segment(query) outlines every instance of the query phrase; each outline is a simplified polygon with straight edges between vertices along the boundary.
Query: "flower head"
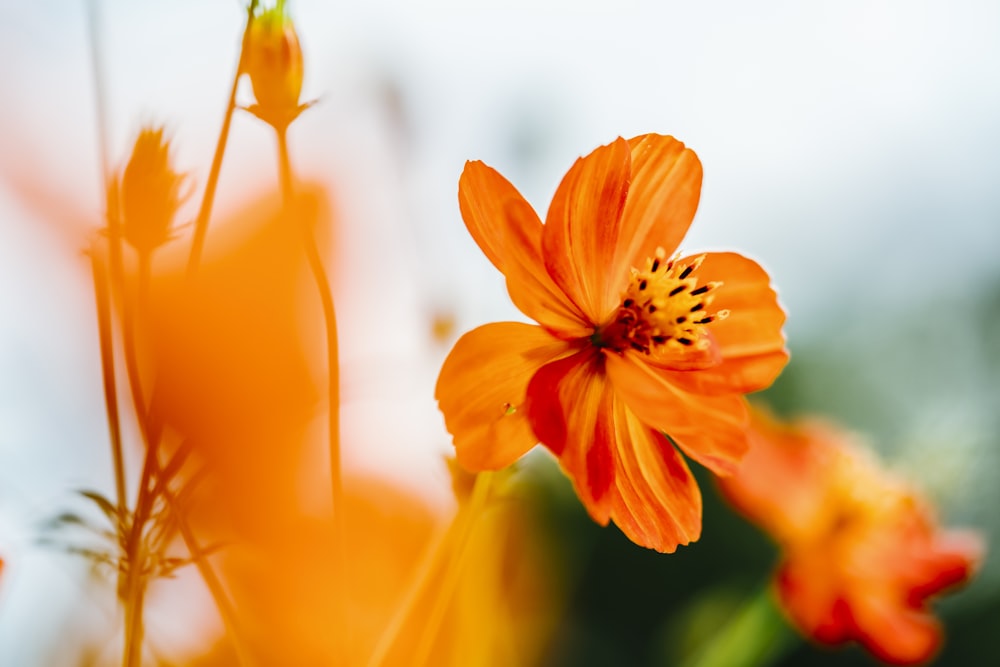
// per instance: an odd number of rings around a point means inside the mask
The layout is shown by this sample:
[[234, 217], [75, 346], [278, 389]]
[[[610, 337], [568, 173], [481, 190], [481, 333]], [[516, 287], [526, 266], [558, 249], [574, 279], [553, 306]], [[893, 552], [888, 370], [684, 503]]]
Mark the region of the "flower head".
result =
[[142, 129], [137, 137], [129, 160], [121, 176], [120, 183], [113, 181], [109, 195], [109, 210], [115, 211], [116, 206], [121, 219], [124, 239], [141, 253], [150, 253], [170, 239], [173, 220], [182, 200], [181, 187], [186, 176], [174, 170], [171, 164], [169, 140], [164, 137], [164, 129], [160, 127], [148, 127]]
[[968, 579], [975, 569], [983, 551], [978, 536], [967, 531], [946, 531], [938, 527], [930, 506], [906, 484], [883, 471], [871, 454], [829, 424], [808, 420], [788, 426], [761, 412], [755, 412], [752, 418], [751, 449], [737, 475], [720, 481], [723, 490], [737, 509], [768, 532], [782, 549], [782, 560], [775, 578], [776, 592], [786, 613], [803, 634], [828, 645], [857, 640], [882, 660], [898, 664], [916, 664], [930, 659], [941, 643], [941, 628], [927, 608], [928, 597]]
[[253, 19], [247, 39], [244, 67], [249, 77], [257, 103], [249, 109], [263, 120], [277, 127], [286, 127], [303, 110], [299, 103], [303, 81], [303, 57], [294, 25], [280, 2], [277, 6], [264, 10]]
[[511, 183], [481, 162], [468, 162], [459, 182], [460, 209], [470, 232], [490, 261], [504, 274], [512, 301], [539, 326], [511, 322], [487, 324], [462, 336], [444, 363], [435, 392], [460, 463], [470, 470], [503, 469], [540, 441], [557, 456], [592, 517], [604, 526], [611, 519], [636, 543], [668, 552], [700, 536], [701, 496], [680, 451], [720, 474], [731, 473], [747, 447], [745, 393], [768, 387], [788, 360], [781, 329], [784, 318], [766, 274], [756, 263], [732, 252], [681, 256], [675, 251], [696, 214], [702, 174], [698, 157], [673, 137], [648, 134], [627, 140], [620, 138], [577, 161], [560, 184], [543, 223]]

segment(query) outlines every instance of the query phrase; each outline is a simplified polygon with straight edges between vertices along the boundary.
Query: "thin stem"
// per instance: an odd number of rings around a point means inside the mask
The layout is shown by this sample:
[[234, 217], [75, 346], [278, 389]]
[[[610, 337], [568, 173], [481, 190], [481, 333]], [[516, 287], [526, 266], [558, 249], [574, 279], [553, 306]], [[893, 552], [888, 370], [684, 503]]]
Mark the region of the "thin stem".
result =
[[125, 556], [127, 565], [125, 595], [125, 640], [123, 656], [123, 667], [136, 667], [141, 664], [142, 645], [144, 635], [143, 620], [143, 610], [146, 581], [144, 577], [145, 561], [146, 556], [142, 539], [145, 525], [151, 509], [152, 501], [149, 484], [153, 477], [155, 464], [155, 452], [150, 446], [147, 451], [140, 480], [139, 492], [125, 548]]
[[490, 490], [490, 484], [493, 475], [489, 472], [478, 473], [467, 507], [463, 528], [453, 549], [448, 564], [444, 570], [444, 580], [437, 590], [430, 613], [423, 625], [419, 642], [410, 664], [414, 667], [423, 667], [429, 658], [435, 641], [439, 636], [440, 626], [462, 573], [470, 537], [477, 518], [485, 506]]
[[[91, 255], [97, 310], [105, 400], [108, 417], [115, 481], [117, 504], [120, 518], [126, 514], [127, 492], [125, 481], [124, 462], [114, 369], [114, 359], [110, 302], [107, 271], [102, 262], [96, 243], [92, 243]], [[108, 155], [106, 93], [100, 34], [101, 24], [98, 0], [89, 0], [86, 5], [91, 68], [94, 84], [95, 114], [97, 126], [99, 159], [102, 179], [102, 200], [108, 196], [110, 183], [110, 168]], [[117, 215], [109, 210], [105, 210], [109, 236], [115, 236], [119, 233]], [[120, 257], [120, 245], [111, 241], [109, 245], [109, 257], [113, 266]]]
[[98, 143], [104, 192], [107, 192], [108, 181], [110, 173], [108, 153], [106, 98], [101, 54], [100, 23], [100, 14], [97, 0], [88, 0], [87, 5], [88, 32], [92, 72], [94, 81], [96, 116], [98, 139]]
[[127, 504], [127, 491], [125, 482], [124, 461], [115, 373], [110, 302], [107, 280], [107, 271], [99, 255], [99, 250], [94, 242], [90, 252], [93, 273], [105, 400], [111, 445], [119, 521], [125, 516]]
[[[143, 440], [146, 444], [146, 455], [129, 551], [130, 556], [141, 546], [141, 535], [151, 507], [157, 496], [162, 493], [177, 524], [185, 544], [217, 605], [221, 617], [240, 664], [251, 665], [252, 660], [236, 619], [235, 609], [201, 547], [166, 480], [160, 479], [160, 470], [158, 455], [161, 434], [158, 423], [153, 425], [150, 412], [145, 402], [140, 376], [134, 336], [134, 320], [131, 309], [126, 304], [123, 318], [126, 364], [132, 390], [133, 403]], [[148, 308], [151, 270], [151, 255], [142, 251], [138, 257], [138, 281], [136, 309], [140, 314], [146, 313]], [[132, 626], [133, 632], [137, 632], [141, 642], [141, 610], [132, 612], [137, 615], [138, 623]], [[141, 590], [136, 593], [137, 604], [142, 604], [143, 594]], [[155, 481], [153, 489], [146, 494], [149, 483]]]
[[[332, 291], [313, 232], [304, 216], [300, 215], [296, 207], [292, 173], [288, 149], [286, 128], [276, 128], [278, 146], [280, 179], [286, 213], [292, 216], [298, 225], [308, 263], [320, 297], [325, 326], [329, 383], [328, 394], [328, 421], [331, 487], [332, 493], [335, 559], [334, 567], [342, 589], [347, 581], [346, 562], [344, 551], [344, 515], [339, 424], [339, 359], [337, 325]], [[339, 620], [345, 624], [349, 619], [342, 615]]]
[[450, 549], [451, 543], [455, 540], [460, 523], [457, 515], [441, 534], [432, 539], [425, 552], [415, 577], [395, 613], [381, 635], [367, 663], [367, 667], [380, 667], [386, 660], [390, 651], [398, 639], [407, 619], [412, 613], [422, 593], [429, 585], [434, 575]]
[[179, 531], [192, 558], [218, 607], [222, 621], [236, 653], [238, 664], [246, 666], [254, 664], [251, 653], [243, 638], [242, 631], [238, 623], [235, 607], [229, 599], [222, 582], [208, 561], [207, 556], [198, 542], [172, 491], [165, 484], [162, 491], [172, 515], [176, 518]]
[[258, 0], [251, 0], [247, 7], [247, 19], [241, 43], [240, 53], [231, 86], [227, 105], [212, 161], [201, 204], [197, 217], [187, 267], [186, 275], [189, 280], [195, 276], [201, 257], [220, 173], [232, 119], [236, 108], [236, 96], [240, 77], [243, 72], [248, 42]]
[[438, 632], [438, 627], [450, 601], [461, 571], [461, 566], [467, 543], [476, 519], [484, 507], [489, 495], [492, 473], [484, 472], [478, 475], [469, 501], [457, 511], [446, 531], [427, 552], [400, 606], [381, 636], [368, 662], [366, 667], [381, 667], [387, 660], [390, 652], [400, 637], [406, 623], [414, 613], [423, 593], [438, 573], [445, 572], [445, 579], [439, 587], [429, 616], [421, 619], [424, 628], [414, 657], [419, 658], [410, 664], [419, 665], [426, 661]]

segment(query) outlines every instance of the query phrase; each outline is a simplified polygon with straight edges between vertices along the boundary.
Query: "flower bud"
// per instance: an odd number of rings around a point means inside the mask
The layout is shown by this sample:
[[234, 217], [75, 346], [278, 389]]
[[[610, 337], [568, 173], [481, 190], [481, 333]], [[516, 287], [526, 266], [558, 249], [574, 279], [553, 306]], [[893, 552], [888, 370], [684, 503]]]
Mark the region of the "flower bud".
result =
[[164, 136], [163, 127], [142, 129], [137, 138], [130, 158], [121, 177], [120, 190], [120, 211], [124, 238], [140, 253], [149, 253], [170, 239], [172, 223], [181, 202], [180, 190], [184, 177], [173, 169], [170, 163], [169, 142]]
[[244, 64], [244, 69], [248, 73], [257, 103], [250, 110], [272, 125], [285, 126], [293, 120], [301, 110], [299, 103], [303, 79], [303, 57], [293, 23], [280, 5], [264, 11], [253, 20], [248, 38]]

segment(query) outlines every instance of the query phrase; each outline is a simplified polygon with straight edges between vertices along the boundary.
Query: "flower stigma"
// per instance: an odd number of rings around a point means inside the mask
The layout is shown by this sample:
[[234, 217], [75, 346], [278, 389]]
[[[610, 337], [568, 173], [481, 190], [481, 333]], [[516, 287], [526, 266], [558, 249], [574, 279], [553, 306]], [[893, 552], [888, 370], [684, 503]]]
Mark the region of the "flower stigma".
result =
[[683, 264], [675, 257], [668, 260], [664, 249], [660, 246], [653, 257], [647, 259], [643, 270], [632, 268], [630, 281], [622, 296], [622, 302], [611, 322], [595, 333], [593, 340], [601, 347], [621, 353], [630, 348], [648, 355], [655, 350], [680, 353], [692, 349], [704, 352], [712, 344], [705, 331], [706, 325], [730, 316], [728, 309], [710, 313], [708, 309], [715, 297], [715, 291], [724, 283], [715, 281], [699, 285], [695, 273], [705, 259], [705, 255], [700, 255]]

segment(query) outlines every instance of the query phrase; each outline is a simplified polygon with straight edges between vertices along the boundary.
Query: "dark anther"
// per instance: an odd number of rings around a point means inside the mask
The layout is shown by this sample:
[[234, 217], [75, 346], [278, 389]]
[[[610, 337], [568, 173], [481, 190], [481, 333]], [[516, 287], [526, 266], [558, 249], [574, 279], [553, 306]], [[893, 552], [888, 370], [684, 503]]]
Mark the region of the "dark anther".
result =
[[650, 314], [655, 313], [657, 309], [655, 305], [651, 304], [648, 307], [648, 311]]
[[699, 303], [689, 309], [693, 313], [701, 310], [705, 307], [703, 303]]
[[691, 296], [697, 296], [705, 293], [709, 291], [709, 286], [705, 285], [697, 288], [691, 292]]
[[659, 259], [654, 259], [651, 266], [651, 272], [655, 272], [654, 273], [658, 270], [659, 266]]
[[684, 291], [687, 287], [686, 285], [681, 285], [679, 286], [674, 288], [669, 294], [671, 297], [676, 295]]
[[632, 307], [634, 304], [634, 300], [630, 298], [627, 298], [623, 303], [623, 307], [628, 308]]
[[646, 289], [647, 285], [647, 281], [645, 279], [640, 282], [639, 286], [639, 290], [642, 291]]
[[679, 276], [679, 279], [684, 279], [688, 277], [694, 269], [694, 265], [688, 265], [682, 272]]
[[693, 341], [687, 338], [683, 337], [680, 337], [676, 339], [676, 340], [683, 345], [688, 346], [692, 345]]
[[702, 319], [695, 321], [696, 324], [706, 324], [710, 323], [714, 321], [714, 319], [711, 315]]
[[657, 335], [650, 338], [655, 343], [662, 344], [669, 340], [670, 336]]
[[683, 324], [687, 320], [686, 316], [680, 316], [676, 318], [675, 322], [678, 324]]

